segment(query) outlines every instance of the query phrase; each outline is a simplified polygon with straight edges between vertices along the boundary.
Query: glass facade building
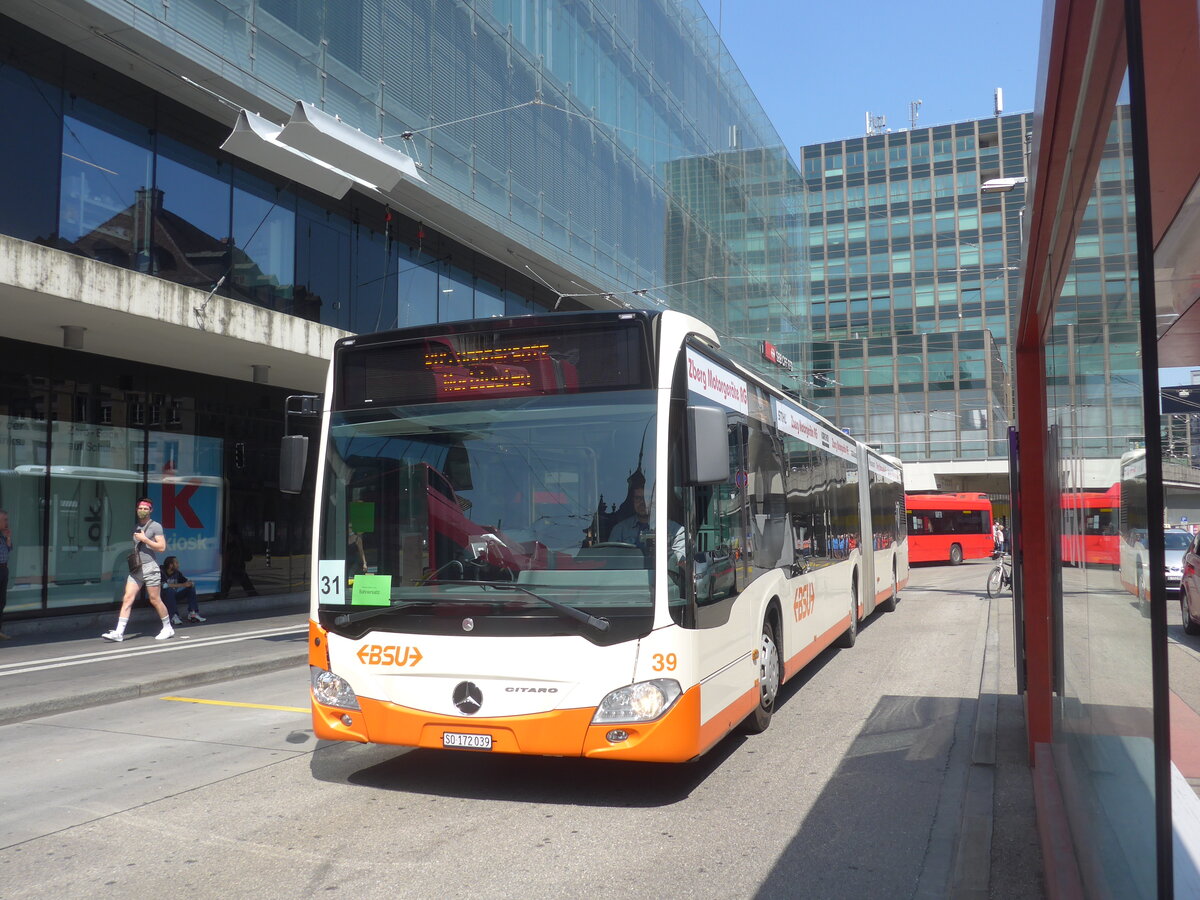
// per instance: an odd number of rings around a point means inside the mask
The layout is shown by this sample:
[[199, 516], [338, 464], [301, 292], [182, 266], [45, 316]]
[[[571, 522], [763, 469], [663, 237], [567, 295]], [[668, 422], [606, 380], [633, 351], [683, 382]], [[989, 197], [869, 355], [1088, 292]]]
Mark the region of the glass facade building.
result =
[[1007, 193], [980, 193], [982, 183], [997, 178], [1025, 179], [1031, 116], [1019, 114], [809, 145], [800, 151], [807, 197], [807, 291], [811, 300], [811, 330], [816, 342], [808, 387], [824, 413], [858, 436], [909, 462], [1004, 458], [1012, 408], [1008, 337], [1018, 287], [1025, 186], [1023, 180]]
[[[809, 387], [815, 402], [843, 427], [907, 461], [963, 461], [1008, 458], [1006, 430], [1014, 420], [1012, 333], [1019, 296], [1028, 158], [1034, 120], [1028, 113], [806, 146], [801, 152], [807, 196], [808, 290], [814, 343]], [[1107, 488], [1116, 479], [1119, 456], [1141, 443], [1140, 394], [1119, 372], [1135, 363], [1138, 347], [1132, 239], [1134, 213], [1128, 108], [1120, 106], [1113, 117], [1088, 206], [1078, 230], [1076, 258], [1065, 280], [1060, 318], [1063, 340], [1055, 345], [1056, 384], [1062, 388], [1054, 413], [1056, 425], [1085, 441], [1092, 455], [1109, 463], [1080, 474], [1080, 488]], [[981, 192], [986, 181], [1019, 179], [1008, 192]]]
[[[804, 330], [802, 181], [794, 163], [697, 2], [481, 2], [386, 0], [297, 4], [266, 0], [183, 0], [169, 4], [107, 0], [72, 5], [70, 16], [47, 16], [43, 4], [16, 0], [0, 19], [0, 104], [21, 127], [0, 133], [0, 165], [21, 175], [0, 198], [0, 234], [45, 271], [17, 274], [16, 282], [42, 283], [83, 259], [191, 290], [184, 333], [156, 332], [155, 342], [212, 340], [204, 314], [214, 297], [272, 313], [260, 342], [265, 348], [296, 321], [337, 334], [539, 310], [670, 305], [712, 321], [730, 354], [761, 368], [760, 340], [769, 335], [799, 343]], [[34, 306], [22, 305], [23, 330], [9, 332], [0, 369], [0, 501], [13, 515], [18, 576], [9, 610], [44, 613], [111, 602], [119, 520], [135, 493], [186, 490], [212, 507], [205, 516], [168, 498], [179, 541], [196, 552], [181, 567], [217, 593], [229, 572], [230, 541], [253, 547], [255, 577], [286, 591], [306, 578], [305, 498], [284, 504], [274, 487], [277, 437], [304, 424], [284, 421], [284, 397], [321, 383], [258, 385], [248, 380], [256, 348], [214, 345], [209, 354], [242, 354], [247, 381], [216, 376], [202, 365], [172, 369], [170, 349], [156, 346], [156, 365], [64, 347], [58, 325], [39, 330]], [[413, 158], [424, 180], [395, 195], [363, 187], [338, 200], [220, 150], [241, 108], [281, 122], [301, 99]], [[97, 306], [86, 330], [89, 342], [124, 326], [83, 284], [83, 301]]]

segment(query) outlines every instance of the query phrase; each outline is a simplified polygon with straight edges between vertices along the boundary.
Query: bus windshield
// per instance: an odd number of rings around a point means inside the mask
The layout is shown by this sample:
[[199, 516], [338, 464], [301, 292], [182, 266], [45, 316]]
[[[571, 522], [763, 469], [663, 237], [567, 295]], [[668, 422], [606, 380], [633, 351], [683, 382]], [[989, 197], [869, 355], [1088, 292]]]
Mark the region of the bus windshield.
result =
[[[321, 599], [322, 623], [347, 633], [360, 629], [462, 633], [465, 618], [479, 634], [584, 634], [599, 641], [622, 639], [648, 632], [654, 610], [651, 589], [656, 545], [649, 506], [655, 482], [654, 431], [656, 396], [650, 389], [465, 400], [331, 413], [320, 536], [322, 572], [337, 574], [333, 562], [342, 567], [346, 588]], [[564, 614], [564, 605], [610, 621], [613, 627], [587, 628], [586, 618]]]

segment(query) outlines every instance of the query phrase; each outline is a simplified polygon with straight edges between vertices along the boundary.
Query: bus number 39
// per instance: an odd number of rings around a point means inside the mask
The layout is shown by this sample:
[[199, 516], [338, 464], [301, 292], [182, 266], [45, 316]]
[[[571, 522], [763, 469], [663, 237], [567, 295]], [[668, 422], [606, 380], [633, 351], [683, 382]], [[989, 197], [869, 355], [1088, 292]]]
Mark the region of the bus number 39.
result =
[[657, 672], [668, 671], [674, 671], [677, 667], [677, 657], [675, 653], [670, 653], [666, 654], [653, 654], [653, 670]]

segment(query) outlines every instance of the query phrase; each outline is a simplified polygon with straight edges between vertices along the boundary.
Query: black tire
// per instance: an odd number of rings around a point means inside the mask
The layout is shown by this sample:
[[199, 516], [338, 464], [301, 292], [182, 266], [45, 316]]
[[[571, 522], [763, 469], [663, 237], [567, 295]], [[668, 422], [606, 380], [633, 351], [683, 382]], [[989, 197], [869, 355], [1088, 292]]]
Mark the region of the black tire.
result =
[[852, 584], [850, 610], [850, 624], [846, 631], [838, 638], [838, 646], [844, 648], [850, 648], [855, 645], [859, 628], [858, 613], [857, 580], [856, 578]]
[[898, 588], [898, 582], [895, 562], [893, 561], [891, 577], [891, 589], [890, 596], [878, 605], [884, 612], [894, 612], [899, 601]]
[[1186, 634], [1195, 635], [1200, 634], [1200, 624], [1195, 623], [1192, 619], [1189, 613], [1188, 608], [1187, 596], [1185, 592], [1181, 591], [1180, 596], [1180, 602], [1183, 626]]
[[956, 543], [951, 546], [950, 550], [949, 561], [951, 565], [960, 565], [963, 561], [963, 552], [961, 546]]
[[1003, 588], [1005, 581], [1003, 567], [1002, 565], [998, 565], [991, 570], [987, 579], [987, 595], [991, 598], [998, 596]]
[[782, 662], [773, 622], [768, 618], [763, 621], [759, 652], [759, 661], [760, 702], [743, 723], [743, 730], [749, 734], [757, 734], [766, 730], [772, 718], [782, 680]]

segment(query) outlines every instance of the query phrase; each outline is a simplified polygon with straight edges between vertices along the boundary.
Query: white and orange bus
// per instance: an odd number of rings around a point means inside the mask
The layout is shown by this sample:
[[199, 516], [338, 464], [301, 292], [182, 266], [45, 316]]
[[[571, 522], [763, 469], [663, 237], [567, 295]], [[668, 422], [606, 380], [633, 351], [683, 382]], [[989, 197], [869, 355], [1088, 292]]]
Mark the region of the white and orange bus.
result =
[[[633, 311], [493, 319], [443, 324], [344, 339], [336, 345], [324, 400], [317, 478], [309, 653], [314, 731], [325, 739], [478, 751], [678, 762], [698, 757], [740, 724], [752, 732], [768, 727], [781, 685], [835, 641], [850, 647], [865, 616], [894, 607], [908, 576], [901, 466], [848, 437], [790, 397], [718, 353], [718, 337], [707, 325], [680, 313]], [[303, 439], [288, 438], [283, 454], [284, 486], [295, 491], [302, 477]]]

